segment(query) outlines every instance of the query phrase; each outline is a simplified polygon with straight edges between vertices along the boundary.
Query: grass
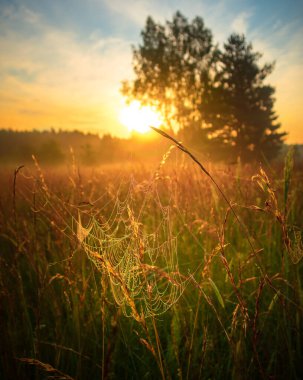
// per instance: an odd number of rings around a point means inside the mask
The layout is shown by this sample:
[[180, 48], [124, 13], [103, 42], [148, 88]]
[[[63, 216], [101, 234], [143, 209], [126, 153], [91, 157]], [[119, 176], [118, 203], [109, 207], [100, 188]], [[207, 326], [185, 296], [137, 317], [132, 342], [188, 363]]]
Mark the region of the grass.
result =
[[[216, 166], [204, 169], [215, 178], [220, 188], [219, 193], [208, 177], [183, 153], [173, 150], [157, 168], [140, 166], [121, 169], [114, 167], [78, 168], [74, 162], [69, 168], [41, 169], [38, 164], [33, 168], [2, 169], [0, 202], [0, 305], [1, 345], [0, 377], [7, 379], [40, 379], [44, 378], [81, 379], [298, 379], [303, 378], [302, 349], [302, 244], [303, 185], [300, 168], [294, 166], [291, 154], [287, 157], [285, 167], [256, 168], [239, 164], [235, 167]], [[145, 316], [140, 307], [140, 300], [134, 298], [120, 271], [101, 257], [100, 272], [94, 265], [77, 239], [74, 225], [80, 211], [85, 221], [95, 216], [101, 224], [109, 219], [118, 196], [124, 200], [131, 189], [128, 204], [132, 211], [132, 234], [136, 227], [138, 246], [144, 235], [152, 233], [162, 223], [164, 207], [169, 206], [170, 235], [177, 236], [178, 273], [184, 281], [182, 296], [164, 314]], [[143, 255], [140, 279], [147, 268], [165, 284], [169, 282], [169, 275], [160, 256], [158, 266], [146, 267]], [[121, 285], [120, 290], [131, 317], [126, 317], [113, 296], [110, 272]], [[159, 232], [157, 239], [165, 238]], [[220, 194], [221, 190], [228, 202]]]

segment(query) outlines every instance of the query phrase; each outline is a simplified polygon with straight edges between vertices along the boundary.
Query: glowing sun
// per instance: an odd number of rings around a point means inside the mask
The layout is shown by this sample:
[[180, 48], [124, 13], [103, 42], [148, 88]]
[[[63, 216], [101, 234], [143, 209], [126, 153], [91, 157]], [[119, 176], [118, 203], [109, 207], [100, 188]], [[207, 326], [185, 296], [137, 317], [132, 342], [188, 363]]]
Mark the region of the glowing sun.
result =
[[121, 123], [127, 127], [129, 131], [135, 131], [143, 134], [149, 131], [151, 126], [158, 127], [162, 124], [162, 120], [160, 114], [155, 111], [152, 107], [146, 106], [142, 106], [139, 101], [134, 101], [126, 106], [121, 110], [119, 120], [120, 118]]

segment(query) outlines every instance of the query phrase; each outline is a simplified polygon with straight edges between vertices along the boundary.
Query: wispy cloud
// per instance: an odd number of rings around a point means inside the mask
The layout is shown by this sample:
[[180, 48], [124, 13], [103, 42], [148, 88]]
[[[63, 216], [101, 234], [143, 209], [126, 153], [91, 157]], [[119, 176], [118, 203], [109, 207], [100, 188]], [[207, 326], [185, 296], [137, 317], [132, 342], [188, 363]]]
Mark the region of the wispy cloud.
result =
[[249, 19], [252, 15], [252, 13], [250, 12], [241, 12], [240, 14], [236, 16], [231, 25], [232, 30], [235, 32], [242, 34], [246, 34], [248, 29], [248, 23]]
[[33, 25], [38, 25], [41, 21], [41, 14], [30, 9], [24, 5], [11, 4], [5, 6], [1, 8], [1, 13], [2, 22], [7, 24], [9, 22], [15, 21], [27, 23]]
[[[73, 128], [72, 124], [77, 120], [78, 126], [92, 127], [92, 119], [95, 123], [95, 130], [101, 125], [105, 130], [107, 125], [117, 129], [112, 132], [120, 133], [118, 119], [115, 114], [116, 108], [120, 100], [119, 88], [122, 80], [131, 76], [131, 65], [130, 42], [119, 38], [103, 37], [98, 31], [92, 32], [91, 37], [84, 41], [79, 39], [77, 35], [67, 31], [60, 31], [52, 27], [39, 17], [34, 17], [30, 11], [23, 7], [15, 10], [5, 11], [6, 19], [11, 22], [10, 30], [6, 29], [6, 36], [0, 35], [0, 49], [6, 53], [0, 64], [1, 74], [1, 83], [0, 99], [10, 98], [14, 100], [11, 110], [13, 115], [13, 107], [21, 110], [22, 118], [3, 116], [10, 114], [0, 106], [0, 112], [2, 116], [0, 120], [2, 126], [12, 126], [13, 123], [18, 122], [15, 126], [24, 127], [22, 123], [26, 124], [34, 114], [39, 117], [47, 111], [48, 116], [47, 121], [62, 127]], [[30, 26], [33, 33], [31, 37], [18, 32], [15, 27], [17, 22], [22, 22], [22, 28]], [[50, 127], [43, 122], [43, 127]]]
[[163, 22], [166, 18], [171, 18], [173, 10], [167, 3], [163, 2], [152, 1], [146, 0], [135, 0], [131, 2], [131, 5], [128, 1], [120, 0], [105, 0], [104, 2], [108, 8], [126, 18], [140, 27], [144, 25], [147, 17], [150, 16], [155, 17], [159, 21]]

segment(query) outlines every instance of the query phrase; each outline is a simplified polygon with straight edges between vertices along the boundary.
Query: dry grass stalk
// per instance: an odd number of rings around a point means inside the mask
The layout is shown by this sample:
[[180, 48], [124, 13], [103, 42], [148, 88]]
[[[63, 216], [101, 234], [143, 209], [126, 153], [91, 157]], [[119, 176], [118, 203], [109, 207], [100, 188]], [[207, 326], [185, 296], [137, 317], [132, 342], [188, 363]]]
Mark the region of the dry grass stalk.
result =
[[32, 365], [47, 373], [47, 378], [62, 380], [74, 380], [73, 378], [57, 369], [47, 363], [44, 363], [36, 359], [28, 358], [18, 358], [19, 361], [27, 364]]

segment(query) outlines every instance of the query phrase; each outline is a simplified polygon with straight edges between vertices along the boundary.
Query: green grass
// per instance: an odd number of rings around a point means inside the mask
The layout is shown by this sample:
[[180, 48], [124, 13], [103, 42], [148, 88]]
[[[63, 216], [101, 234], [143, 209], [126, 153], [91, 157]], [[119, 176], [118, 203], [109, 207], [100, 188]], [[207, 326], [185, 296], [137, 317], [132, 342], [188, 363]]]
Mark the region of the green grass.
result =
[[[219, 167], [207, 168], [219, 184], [243, 225], [238, 223], [230, 208], [208, 178], [188, 159], [180, 163], [175, 162], [182, 154], [176, 150], [156, 175], [153, 167], [78, 169], [74, 164], [68, 169], [55, 169], [23, 168], [16, 174], [14, 187], [14, 170], [2, 169], [0, 189], [0, 306], [1, 340], [0, 377], [6, 379], [42, 379], [50, 377], [81, 379], [256, 379], [299, 379], [303, 377], [302, 300], [302, 261], [296, 261], [302, 252], [300, 241], [295, 242], [294, 230], [302, 236], [303, 194], [303, 183], [299, 168], [293, 169], [292, 157], [288, 157], [285, 167], [266, 168], [264, 172], [252, 167]], [[140, 301], [133, 299], [140, 318], [126, 317], [114, 299], [106, 270], [99, 272], [76, 239], [75, 224], [79, 209], [87, 220], [93, 215], [103, 221], [109, 218], [118, 195], [123, 200], [129, 190], [131, 176], [133, 189], [129, 202], [134, 216], [145, 234], [154, 231], [163, 219], [161, 206], [170, 206], [171, 236], [177, 236], [178, 252], [178, 270], [185, 280], [184, 291], [176, 303], [165, 313], [146, 318], [140, 314]], [[247, 228], [253, 247], [253, 251], [246, 235]], [[127, 300], [128, 310], [132, 310]]]

